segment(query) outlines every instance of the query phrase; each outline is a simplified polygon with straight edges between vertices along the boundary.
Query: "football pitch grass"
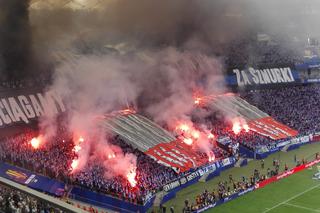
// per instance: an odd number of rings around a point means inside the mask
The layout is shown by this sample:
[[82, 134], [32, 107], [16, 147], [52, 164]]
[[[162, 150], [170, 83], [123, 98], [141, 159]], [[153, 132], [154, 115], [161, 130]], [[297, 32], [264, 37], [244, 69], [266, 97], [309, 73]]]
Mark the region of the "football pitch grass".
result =
[[[313, 175], [318, 171], [316, 165], [311, 170], [310, 168], [274, 183], [272, 183], [261, 189], [251, 192], [231, 201], [206, 211], [206, 212], [223, 213], [297, 213], [320, 212], [320, 181], [311, 179]], [[251, 160], [247, 166], [240, 168], [235, 167], [231, 169], [224, 171], [218, 176], [207, 182], [199, 182], [178, 192], [175, 198], [164, 204], [167, 208], [167, 209], [173, 206], [176, 212], [181, 212], [186, 198], [191, 203], [195, 202], [195, 197], [206, 189], [210, 192], [217, 189], [218, 182], [228, 180], [229, 178], [229, 174], [232, 174], [234, 180], [240, 180], [242, 176], [248, 177], [252, 174], [254, 169], [257, 168], [262, 174], [266, 174], [267, 168], [273, 169], [272, 163], [273, 159], [280, 159], [280, 171], [283, 171], [285, 162], [290, 168], [295, 166], [294, 156], [296, 155], [297, 159], [300, 160], [304, 158], [309, 161], [313, 160], [316, 152], [320, 152], [320, 143], [315, 143], [302, 146], [298, 149], [288, 152], [280, 152], [272, 154], [265, 159], [265, 164], [264, 169], [262, 169], [260, 160]]]

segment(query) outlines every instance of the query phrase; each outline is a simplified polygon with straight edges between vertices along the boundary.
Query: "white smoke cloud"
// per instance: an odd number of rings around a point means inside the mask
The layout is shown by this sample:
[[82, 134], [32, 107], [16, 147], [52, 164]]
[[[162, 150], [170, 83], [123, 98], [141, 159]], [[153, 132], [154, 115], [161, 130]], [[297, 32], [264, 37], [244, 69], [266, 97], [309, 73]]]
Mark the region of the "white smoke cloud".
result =
[[[60, 51], [64, 57], [64, 61], [60, 61], [54, 75], [54, 80], [51, 88], [61, 94], [68, 109], [67, 118], [69, 130], [98, 140], [89, 140], [84, 143], [85, 148], [80, 153], [81, 162], [86, 163], [92, 154], [102, 159], [107, 168], [111, 166], [110, 159], [103, 159], [99, 150], [114, 151], [118, 153], [117, 159], [126, 165], [135, 163], [136, 159], [122, 153], [108, 143], [105, 133], [101, 130], [96, 118], [105, 113], [121, 109], [129, 104], [137, 107], [139, 111], [151, 116], [155, 121], [173, 128], [174, 123], [178, 120], [191, 121], [191, 113], [194, 108], [193, 93], [198, 92], [203, 95], [220, 94], [226, 91], [222, 75], [223, 65], [218, 57], [210, 54], [215, 53], [221, 53], [221, 45], [227, 44], [250, 31], [256, 32], [260, 30], [259, 26], [266, 26], [264, 30], [271, 33], [277, 30], [269, 23], [277, 23], [273, 18], [286, 16], [286, 21], [281, 22], [282, 27], [289, 19], [291, 12], [284, 7], [277, 14], [269, 13], [273, 8], [278, 8], [279, 4], [255, 3], [249, 0], [242, 3], [228, 2], [222, 1], [218, 3], [206, 0], [194, 2], [185, 5], [185, 1], [160, 1], [139, 0], [139, 3], [120, 0], [105, 4], [105, 10], [100, 11], [94, 15], [89, 11], [84, 12], [63, 10], [55, 11], [32, 11], [31, 16], [33, 25], [37, 26], [34, 40], [37, 45]], [[53, 118], [45, 118], [41, 125], [50, 129], [47, 133], [55, 131]], [[202, 150], [206, 150], [209, 145], [201, 142]], [[116, 175], [116, 170], [110, 169], [112, 174]], [[89, 17], [82, 14], [89, 14], [93, 15]], [[53, 44], [48, 44], [48, 39]]]

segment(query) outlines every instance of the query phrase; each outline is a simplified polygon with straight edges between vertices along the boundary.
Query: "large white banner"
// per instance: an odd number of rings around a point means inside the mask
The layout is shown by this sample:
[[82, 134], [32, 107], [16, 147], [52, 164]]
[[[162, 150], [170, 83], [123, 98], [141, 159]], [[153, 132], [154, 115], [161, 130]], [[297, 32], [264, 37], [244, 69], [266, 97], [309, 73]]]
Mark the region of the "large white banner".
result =
[[295, 80], [293, 76], [292, 71], [289, 67], [283, 68], [261, 69], [255, 69], [250, 67], [248, 70], [244, 70], [234, 69], [233, 72], [236, 76], [238, 86], [257, 85], [268, 84], [289, 83], [294, 82]]
[[19, 122], [29, 123], [31, 119], [42, 116], [51, 116], [66, 111], [65, 106], [60, 96], [54, 91], [50, 91], [43, 93], [38, 93], [26, 95], [20, 95], [2, 98], [0, 100], [0, 126], [3, 126]]

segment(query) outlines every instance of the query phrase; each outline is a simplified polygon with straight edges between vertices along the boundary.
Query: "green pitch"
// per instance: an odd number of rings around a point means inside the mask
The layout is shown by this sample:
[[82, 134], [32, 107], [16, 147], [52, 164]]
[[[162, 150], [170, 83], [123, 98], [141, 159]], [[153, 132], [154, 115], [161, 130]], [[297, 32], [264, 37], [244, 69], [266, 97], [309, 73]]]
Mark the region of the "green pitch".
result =
[[[263, 188], [247, 194], [227, 203], [207, 211], [207, 212], [222, 213], [288, 213], [297, 213], [320, 212], [320, 181], [314, 180], [311, 178], [316, 172], [316, 166], [310, 170], [306, 170], [271, 184]], [[267, 168], [273, 168], [272, 163], [273, 159], [280, 159], [280, 170], [283, 170], [285, 163], [291, 168], [295, 166], [294, 158], [295, 154], [298, 160], [304, 158], [308, 160], [313, 160], [316, 152], [320, 152], [320, 143], [316, 143], [303, 146], [299, 149], [288, 152], [280, 152], [269, 156], [265, 161], [264, 169], [261, 168], [261, 164], [259, 160], [250, 161], [248, 166], [240, 168], [235, 168], [222, 172], [220, 176], [213, 179], [205, 183], [200, 182], [189, 187], [179, 192], [176, 197], [165, 204], [169, 209], [172, 205], [176, 212], [181, 212], [186, 198], [191, 203], [195, 201], [195, 197], [206, 189], [210, 191], [215, 190], [218, 182], [228, 180], [229, 174], [232, 174], [234, 179], [238, 180], [243, 176], [249, 177], [255, 168], [259, 169], [262, 173], [266, 173]], [[157, 211], [157, 207], [153, 209]]]
[[311, 170], [306, 170], [291, 176], [278, 182], [269, 185], [264, 188], [255, 191], [223, 205], [217, 207], [206, 212], [225, 213], [241, 212], [246, 213], [256, 213], [260, 212], [267, 213], [299, 213], [320, 212], [320, 181], [312, 180], [312, 176], [315, 172], [315, 169]]

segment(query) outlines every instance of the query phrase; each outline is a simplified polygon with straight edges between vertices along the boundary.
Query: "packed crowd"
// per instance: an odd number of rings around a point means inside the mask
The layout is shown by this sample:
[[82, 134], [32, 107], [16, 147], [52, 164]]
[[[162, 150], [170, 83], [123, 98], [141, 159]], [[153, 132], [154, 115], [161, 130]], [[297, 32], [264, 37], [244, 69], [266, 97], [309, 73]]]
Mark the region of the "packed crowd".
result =
[[121, 177], [114, 178], [111, 180], [104, 177], [103, 167], [99, 164], [88, 165], [87, 168], [79, 173], [77, 173], [73, 176], [74, 182], [80, 185], [88, 187], [92, 190], [110, 194], [116, 197], [123, 199], [129, 200], [130, 202], [142, 204], [151, 197], [154, 193], [162, 188], [162, 186], [173, 180], [179, 176], [171, 168], [163, 166], [157, 163], [152, 159], [139, 150], [135, 149], [131, 146], [126, 143], [118, 137], [114, 137], [111, 141], [110, 139], [109, 142], [120, 147], [124, 153], [131, 153], [137, 156], [137, 168], [136, 172], [137, 188], [133, 190], [128, 181]]
[[[0, 160], [58, 179], [68, 183], [74, 184], [107, 194], [136, 203], [143, 203], [147, 200], [164, 185], [174, 180], [179, 177], [173, 170], [167, 167], [160, 165], [148, 156], [138, 150], [133, 148], [118, 137], [114, 137], [110, 142], [115, 145], [120, 146], [124, 153], [131, 153], [137, 156], [137, 174], [136, 178], [138, 187], [132, 191], [130, 184], [125, 178], [120, 176], [112, 179], [108, 179], [104, 177], [105, 172], [103, 167], [97, 163], [93, 162], [89, 162], [85, 169], [72, 175], [70, 170], [72, 161], [77, 155], [74, 151], [74, 146], [73, 141], [65, 138], [71, 138], [68, 134], [64, 133], [66, 130], [62, 128], [60, 134], [44, 148], [35, 150], [31, 146], [29, 142], [37, 133], [31, 132], [4, 139], [0, 144]], [[316, 115], [318, 115], [320, 111], [316, 106], [320, 103], [318, 96], [319, 85], [312, 85], [310, 86], [299, 86], [288, 88], [254, 91], [243, 93], [242, 97], [281, 122], [298, 131], [302, 134], [309, 134], [320, 130], [319, 119]], [[230, 138], [233, 143], [239, 143], [252, 149], [256, 148], [263, 145], [272, 146], [276, 142], [251, 131], [247, 132], [243, 131], [237, 134], [234, 133], [230, 124], [222, 120], [217, 113], [206, 117], [205, 124], [218, 139], [221, 136], [226, 136]], [[212, 150], [217, 158], [224, 158], [236, 154], [229, 150], [225, 150], [217, 146]]]
[[[226, 65], [228, 72], [232, 73], [232, 70], [236, 68], [240, 69], [245, 67], [249, 65], [253, 67], [270, 66], [270, 64], [275, 65], [292, 65], [303, 60], [303, 53], [297, 50], [299, 48], [293, 49], [292, 45], [287, 45], [290, 40], [288, 37], [284, 38], [273, 36], [268, 39], [264, 41], [258, 41], [257, 34], [251, 33], [253, 32], [249, 32], [240, 38], [233, 41], [226, 47], [224, 61]], [[302, 41], [300, 45], [302, 51], [304, 48], [304, 44]], [[296, 47], [297, 43], [294, 47]]]
[[318, 115], [320, 114], [319, 103], [320, 105], [320, 92], [319, 94], [320, 85], [316, 84], [312, 85], [308, 85], [289, 87], [284, 87], [280, 88], [263, 90], [253, 91], [241, 94], [243, 98], [263, 111], [267, 113], [275, 119], [292, 128], [299, 131], [300, 134], [306, 135], [312, 133], [318, 132], [320, 129], [319, 123], [320, 119]]
[[[261, 110], [265, 112], [278, 121], [298, 131], [300, 135], [307, 135], [318, 132], [320, 131], [319, 119], [320, 109], [317, 107], [320, 103], [320, 95], [319, 91], [320, 87], [317, 83], [313, 85], [309, 85], [286, 87], [262, 90], [256, 90], [247, 92], [243, 92], [239, 95], [251, 104], [257, 107]], [[218, 112], [211, 113], [205, 120], [198, 121], [195, 119], [198, 125], [205, 125], [207, 128], [212, 130], [212, 132], [217, 138], [222, 137], [229, 137], [232, 143], [239, 143], [252, 150], [261, 150], [265, 147], [268, 149], [272, 149], [276, 144], [287, 139], [278, 140], [276, 141], [252, 131], [245, 131], [243, 130], [236, 134], [234, 132], [232, 128], [232, 124], [224, 119]]]
[[54, 207], [50, 206], [47, 202], [43, 202], [24, 193], [19, 191], [0, 184], [0, 212], [9, 213], [62, 213], [63, 211]]
[[[126, 178], [120, 176], [110, 179], [105, 178], [105, 169], [101, 163], [93, 161], [89, 161], [84, 169], [79, 172], [73, 173], [71, 171], [72, 160], [76, 158], [77, 154], [74, 150], [74, 144], [70, 137], [61, 126], [60, 132], [52, 141], [48, 142], [45, 147], [38, 149], [34, 149], [30, 143], [31, 139], [37, 136], [36, 132], [30, 132], [3, 139], [0, 143], [0, 160], [53, 178], [61, 180], [64, 182], [76, 185], [96, 191], [111, 195], [135, 203], [143, 203], [150, 198], [165, 185], [173, 181], [184, 173], [177, 174], [170, 168], [161, 165], [140, 151], [127, 144], [119, 137], [115, 137], [109, 140], [110, 143], [120, 147], [124, 153], [131, 153], [137, 156], [137, 166], [136, 175], [137, 187], [133, 190]], [[217, 159], [228, 157], [232, 154], [218, 147], [216, 147], [212, 150]], [[207, 160], [209, 158], [203, 153], [198, 154]]]
[[[232, 123], [231, 123], [227, 121], [222, 117], [220, 113], [216, 112], [211, 114], [203, 121], [199, 122], [199, 125], [203, 124], [209, 129], [211, 129], [212, 133], [218, 138], [216, 139], [223, 137], [229, 137], [231, 142], [234, 144], [238, 143], [243, 145], [250, 149], [255, 150], [259, 148], [264, 146], [271, 147], [277, 143], [275, 142], [279, 142], [280, 141], [275, 141], [265, 136], [259, 134], [253, 131], [246, 131], [243, 129], [239, 133], [235, 134], [232, 128]], [[229, 150], [227, 150], [228, 152], [226, 153], [233, 153]]]
[[64, 139], [68, 136], [65, 134], [61, 134], [52, 141], [48, 143], [45, 147], [35, 150], [30, 144], [31, 139], [37, 134], [30, 132], [25, 134], [7, 138], [0, 142], [0, 160], [4, 161], [53, 178], [61, 180], [65, 182], [78, 185], [92, 190], [101, 192], [136, 203], [143, 203], [165, 184], [179, 176], [170, 168], [160, 165], [150, 158], [141, 152], [128, 145], [119, 138], [115, 138], [110, 142], [121, 147], [124, 153], [132, 153], [137, 156], [137, 173], [136, 178], [138, 187], [133, 190], [128, 181], [124, 178], [120, 176], [115, 178], [109, 179], [105, 178], [105, 171], [103, 166], [97, 162], [89, 161], [87, 166], [82, 171], [75, 173], [71, 173], [71, 167], [72, 161], [77, 155], [74, 150], [74, 143], [70, 140]]

